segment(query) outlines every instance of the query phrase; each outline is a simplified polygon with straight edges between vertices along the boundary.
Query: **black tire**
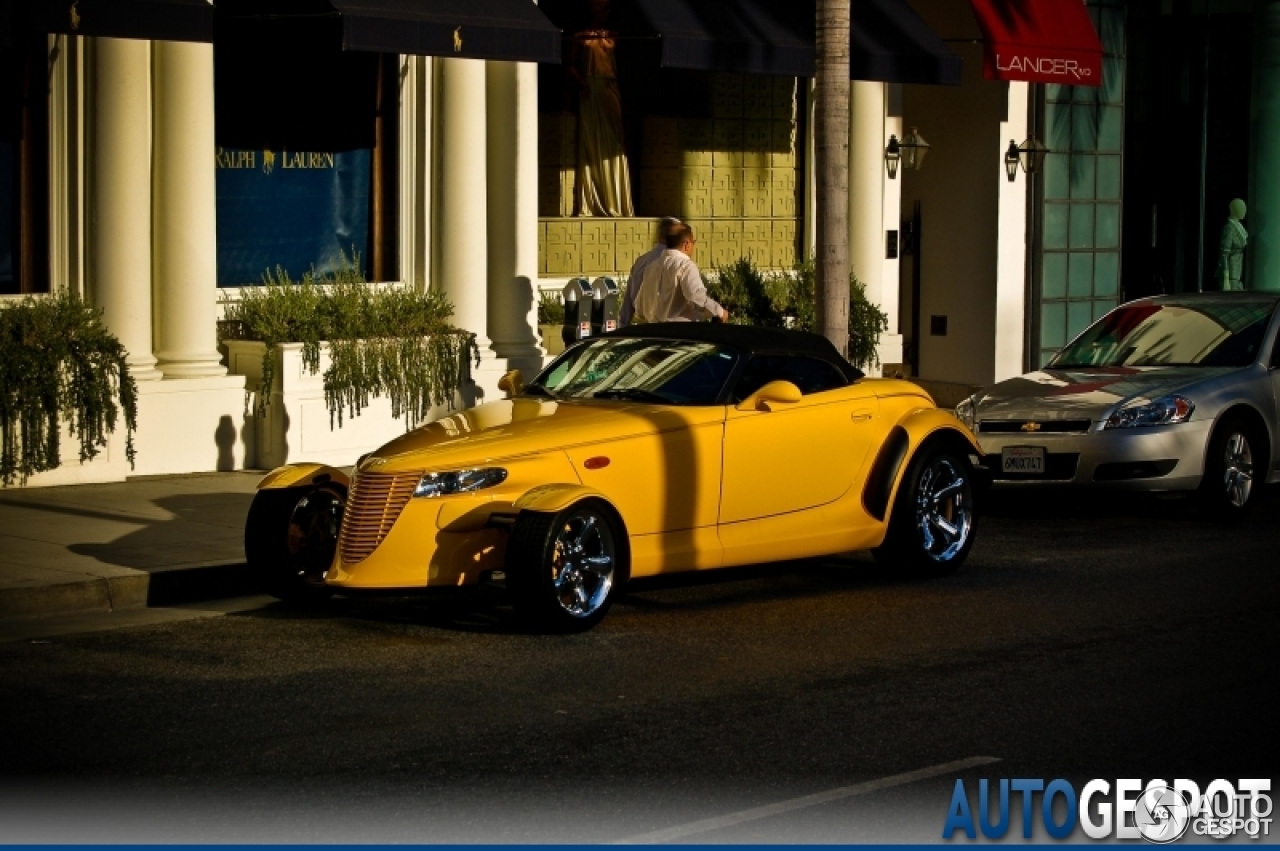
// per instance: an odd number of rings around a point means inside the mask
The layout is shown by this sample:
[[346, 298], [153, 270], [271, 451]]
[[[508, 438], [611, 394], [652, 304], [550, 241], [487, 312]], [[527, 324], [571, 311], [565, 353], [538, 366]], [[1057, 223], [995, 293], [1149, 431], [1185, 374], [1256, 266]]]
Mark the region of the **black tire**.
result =
[[912, 576], [940, 576], [953, 574], [964, 562], [972, 546], [977, 526], [974, 470], [966, 453], [940, 442], [925, 445], [912, 459], [894, 502], [886, 538], [881, 546], [872, 551], [876, 561], [900, 573]]
[[555, 633], [581, 632], [592, 628], [604, 618], [628, 575], [629, 549], [623, 524], [612, 507], [601, 499], [589, 498], [577, 502], [557, 513], [522, 512], [517, 518], [508, 541], [505, 563], [506, 582], [518, 615], [534, 629]]
[[1247, 515], [1257, 503], [1262, 483], [1256, 476], [1258, 469], [1264, 472], [1268, 469], [1266, 439], [1257, 426], [1244, 417], [1228, 415], [1215, 427], [1206, 451], [1204, 471], [1198, 493], [1201, 506], [1207, 514], [1225, 520], [1239, 519]]
[[258, 491], [250, 508], [245, 529], [245, 549], [247, 562], [256, 575], [262, 576], [266, 592], [284, 601], [302, 603], [327, 599], [334, 592], [323, 580], [333, 562], [346, 494], [345, 489], [331, 485]]

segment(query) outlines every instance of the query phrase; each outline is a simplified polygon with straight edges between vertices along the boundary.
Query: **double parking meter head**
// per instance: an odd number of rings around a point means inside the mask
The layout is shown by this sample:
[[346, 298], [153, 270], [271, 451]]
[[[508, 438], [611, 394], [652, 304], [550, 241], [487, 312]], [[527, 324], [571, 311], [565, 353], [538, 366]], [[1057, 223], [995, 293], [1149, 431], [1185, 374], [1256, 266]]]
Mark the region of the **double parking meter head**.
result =
[[591, 317], [592, 333], [597, 336], [617, 329], [620, 309], [619, 286], [614, 279], [607, 277], [598, 277], [592, 283], [592, 304]]
[[587, 278], [573, 278], [563, 287], [564, 318], [562, 330], [562, 338], [566, 346], [592, 336], [593, 290]]

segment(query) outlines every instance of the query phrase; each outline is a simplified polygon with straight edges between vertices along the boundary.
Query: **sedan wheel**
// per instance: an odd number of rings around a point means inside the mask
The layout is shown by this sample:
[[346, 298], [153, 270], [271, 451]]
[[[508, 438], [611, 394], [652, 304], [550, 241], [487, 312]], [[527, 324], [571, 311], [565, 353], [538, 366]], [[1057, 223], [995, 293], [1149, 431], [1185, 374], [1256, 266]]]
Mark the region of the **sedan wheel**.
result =
[[947, 447], [936, 445], [921, 448], [913, 459], [899, 487], [885, 540], [873, 553], [878, 562], [909, 574], [938, 576], [953, 573], [964, 562], [972, 545], [977, 523], [972, 467], [966, 455]]
[[603, 500], [589, 499], [578, 502], [557, 514], [522, 513], [517, 519], [508, 543], [506, 561], [507, 584], [519, 613], [538, 628], [556, 632], [582, 631], [591, 628], [606, 615], [617, 589], [626, 575], [625, 540], [620, 522], [611, 508]]
[[1255, 477], [1260, 466], [1259, 454], [1263, 445], [1248, 422], [1233, 417], [1221, 423], [1215, 431], [1207, 449], [1204, 474], [1200, 488], [1200, 496], [1205, 508], [1209, 513], [1228, 518], [1243, 516], [1253, 507], [1258, 489]]

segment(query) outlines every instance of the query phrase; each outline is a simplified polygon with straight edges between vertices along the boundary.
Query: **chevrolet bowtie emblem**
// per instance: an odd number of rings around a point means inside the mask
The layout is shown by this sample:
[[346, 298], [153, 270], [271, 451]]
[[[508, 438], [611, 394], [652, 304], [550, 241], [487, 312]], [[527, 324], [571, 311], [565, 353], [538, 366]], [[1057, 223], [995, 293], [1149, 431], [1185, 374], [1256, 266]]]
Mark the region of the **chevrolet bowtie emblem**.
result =
[[1037, 422], [1026, 422], [1021, 426], [1021, 430], [1025, 432], [1038, 432], [1041, 428], [1041, 424]]

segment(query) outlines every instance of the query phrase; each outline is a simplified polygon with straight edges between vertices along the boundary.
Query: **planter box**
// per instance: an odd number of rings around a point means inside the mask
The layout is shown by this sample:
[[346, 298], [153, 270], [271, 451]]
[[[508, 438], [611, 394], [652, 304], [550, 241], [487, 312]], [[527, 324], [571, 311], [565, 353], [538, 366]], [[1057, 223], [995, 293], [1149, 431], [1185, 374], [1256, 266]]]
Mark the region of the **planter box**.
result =
[[548, 356], [554, 357], [562, 353], [565, 348], [562, 335], [562, 326], [557, 324], [540, 324], [539, 329], [543, 346]]
[[[341, 426], [331, 421], [324, 397], [323, 374], [330, 364], [327, 344], [321, 346], [319, 370], [313, 375], [303, 364], [301, 343], [281, 344], [275, 353], [275, 374], [270, 398], [263, 416], [254, 415], [256, 395], [260, 391], [264, 343], [253, 341], [226, 341], [228, 369], [231, 374], [244, 376], [250, 400], [245, 432], [252, 436], [251, 443], [247, 441], [247, 463], [262, 469], [271, 469], [291, 462], [310, 461], [341, 466], [353, 465], [360, 455], [374, 450], [406, 432], [406, 420], [392, 418], [390, 400], [384, 396], [373, 397], [357, 418], [344, 415]], [[432, 409], [427, 421], [432, 421], [464, 406], [461, 395], [456, 393], [453, 407], [442, 405]]]

